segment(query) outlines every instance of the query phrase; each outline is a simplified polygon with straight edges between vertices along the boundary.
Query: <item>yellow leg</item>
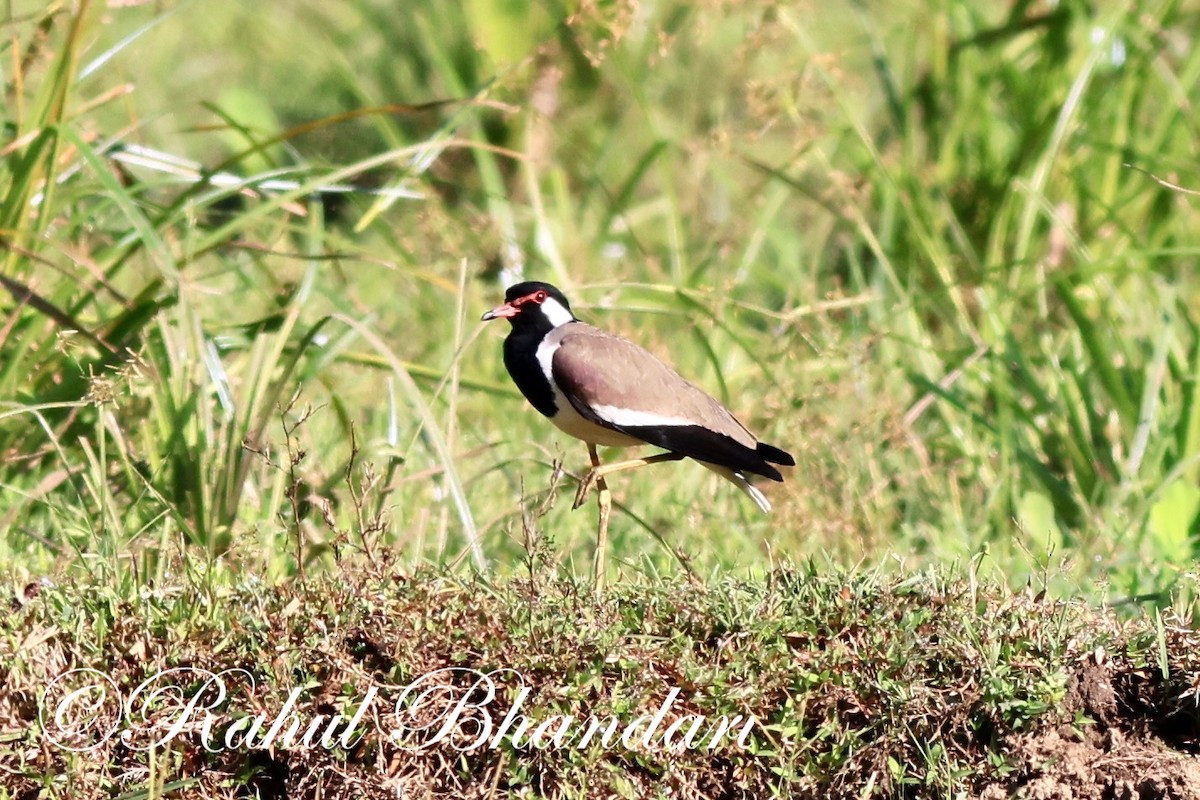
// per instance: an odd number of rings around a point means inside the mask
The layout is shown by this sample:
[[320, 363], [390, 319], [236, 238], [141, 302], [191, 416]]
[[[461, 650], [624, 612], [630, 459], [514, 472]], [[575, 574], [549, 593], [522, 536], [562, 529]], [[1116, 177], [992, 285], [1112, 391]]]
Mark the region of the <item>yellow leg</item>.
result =
[[[601, 592], [605, 587], [606, 577], [606, 556], [609, 516], [611, 508], [611, 496], [602, 474], [598, 474], [601, 467], [598, 454], [595, 445], [588, 443], [588, 452], [593, 469], [587, 477], [596, 476], [591, 480], [597, 485], [599, 514], [596, 548], [594, 553], [593, 572], [594, 589]], [[575, 509], [582, 502], [577, 495]]]
[[594, 445], [588, 443], [589, 453], [593, 468], [580, 482], [572, 508], [577, 509], [584, 503], [593, 486], [605, 491], [604, 477], [617, 472], [625, 471], [657, 463], [681, 460], [684, 456], [678, 453], [664, 453], [644, 458], [632, 459], [601, 466]]

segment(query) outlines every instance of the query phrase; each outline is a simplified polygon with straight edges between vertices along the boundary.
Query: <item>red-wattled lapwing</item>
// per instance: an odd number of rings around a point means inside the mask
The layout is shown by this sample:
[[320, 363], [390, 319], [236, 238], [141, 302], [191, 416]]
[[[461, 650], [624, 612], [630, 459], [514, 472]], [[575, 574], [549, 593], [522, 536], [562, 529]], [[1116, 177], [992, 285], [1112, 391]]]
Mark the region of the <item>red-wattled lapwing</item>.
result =
[[[651, 464], [690, 457], [735, 484], [765, 512], [771, 510], [767, 498], [746, 477], [753, 474], [781, 482], [784, 478], [774, 464], [794, 466], [794, 457], [781, 449], [758, 441], [725, 407], [637, 344], [589, 325], [575, 318], [565, 297], [555, 286], [540, 282], [523, 282], [507, 288], [504, 304], [483, 314], [483, 321], [506, 317], [512, 326], [503, 346], [504, 364], [523, 396], [557, 427], [587, 444], [592, 468], [579, 485], [573, 508], [579, 508], [594, 484], [599, 492], [599, 527], [594, 569], [597, 586], [604, 583], [604, 554], [611, 501], [604, 478], [608, 474]], [[600, 466], [596, 445], [627, 446], [649, 444], [664, 448], [667, 453]]]

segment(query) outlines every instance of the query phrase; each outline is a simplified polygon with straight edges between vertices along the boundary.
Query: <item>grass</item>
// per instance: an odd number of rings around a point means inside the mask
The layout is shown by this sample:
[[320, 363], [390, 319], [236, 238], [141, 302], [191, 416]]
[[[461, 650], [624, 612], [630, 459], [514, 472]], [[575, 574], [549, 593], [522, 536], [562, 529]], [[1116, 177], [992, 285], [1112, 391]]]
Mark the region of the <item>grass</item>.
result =
[[[366, 591], [345, 576], [389, 567], [445, 589], [451, 610], [479, 585], [497, 609], [518, 601], [533, 567], [561, 597], [544, 608], [553, 617], [590, 563], [594, 515], [561, 501], [587, 460], [525, 404], [499, 364], [500, 330], [475, 323], [515, 276], [550, 279], [566, 291], [579, 316], [642, 342], [725, 402], [765, 440], [795, 453], [799, 466], [770, 493], [776, 512], [767, 518], [694, 463], [614, 479], [612, 595], [586, 607], [608, 621], [622, 592], [686, 608], [696, 590], [700, 615], [725, 615], [724, 586], [763, 614], [797, 562], [889, 599], [875, 613], [915, 614], [901, 588], [917, 580], [919, 602], [976, 591], [1026, 609], [1028, 586], [1064, 607], [1103, 609], [1078, 624], [1140, 659], [1154, 648], [1111, 628], [1127, 625], [1167, 643], [1164, 613], [1190, 624], [1200, 525], [1200, 377], [1193, 200], [1198, 11], [1187, 1], [1034, 4], [921, 2], [837, 7], [745, 2], [417, 3], [123, 5], [78, 1], [5, 5], [0, 211], [0, 562], [14, 597], [45, 580], [57, 587], [23, 608], [25, 623], [60, 606], [156, 593], [206, 600], [158, 655], [175, 664], [207, 625], [254, 626], [237, 601], [305, 607], [297, 625], [328, 621], [327, 592]], [[996, 653], [994, 608], [964, 604], [953, 619], [976, 651], [1035, 664], [1048, 679], [978, 687], [996, 748], [956, 757], [956, 732], [917, 752], [894, 724], [934, 660], [962, 654], [888, 627], [869, 646], [913, 667], [862, 691], [889, 710], [883, 733], [838, 711], [818, 744], [747, 761], [762, 786], [857, 786], [865, 794], [984, 792], [1008, 767], [1036, 781], [1025, 732], [1074, 709], [1091, 718], [1108, 713], [1069, 698], [1070, 652]], [[111, 668], [110, 640], [74, 629], [54, 646]], [[572, 776], [642, 774], [627, 763], [554, 766]], [[979, 731], [951, 712], [935, 719], [979, 745]], [[789, 632], [746, 625], [767, 651]], [[164, 794], [145, 781], [116, 790], [132, 797]], [[157, 777], [181, 774], [176, 762], [150, 760]], [[774, 666], [744, 666], [765, 688]], [[968, 685], [966, 665], [937, 679]], [[23, 657], [12, 631], [5, 665]]]
[[[460, 796], [791, 797], [822, 791], [837, 795], [958, 796], [1025, 786], [1054, 770], [1034, 757], [1031, 743], [1063, 731], [1094, 748], [1097, 786], [1103, 784], [1103, 762], [1118, 760], [1150, 786], [1167, 756], [1131, 745], [1145, 720], [1173, 747], [1194, 752], [1200, 732], [1194, 701], [1195, 633], [1172, 623], [1125, 622], [1106, 611], [928, 571], [889, 581], [877, 571], [845, 573], [827, 564], [780, 570], [757, 582], [723, 579], [702, 589], [675, 581], [621, 585], [599, 602], [585, 586], [544, 573], [544, 563], [526, 578], [497, 583], [436, 573], [350, 572], [268, 587], [251, 578], [225, 584], [215, 599], [184, 590], [43, 588], [4, 619], [4, 658], [11, 667], [5, 717], [33, 725], [46, 671], [62, 664], [97, 669], [130, 704], [130, 717], [114, 720], [115, 693], [102, 700], [103, 723], [133, 732], [122, 744], [85, 737], [70, 744], [100, 746], [84, 753], [39, 748], [19, 729], [4, 732], [13, 743], [0, 762], [14, 779], [8, 798], [40, 786], [50, 797], [229, 796], [238, 786], [268, 798], [317, 791], [302, 775], [313, 768], [323, 797]], [[640, 740], [647, 723], [624, 745], [621, 732], [556, 747], [530, 745], [531, 730], [553, 716], [631, 720], [657, 712], [666, 702], [669, 712], [657, 733], [685, 715], [755, 719], [743, 738], [678, 750]], [[312, 718], [353, 715], [374, 685], [384, 694], [370, 705], [376, 721], [347, 748], [222, 749], [223, 733], [243, 715], [281, 709], [297, 687], [301, 736]], [[167, 730], [143, 727], [147, 690], [166, 683], [155, 674], [174, 667], [178, 683], [197, 693], [210, 673], [230, 669], [224, 702], [204, 696], [214, 736], [208, 740], [198, 722], [156, 749], [147, 746]], [[449, 707], [469, 696], [477, 722], [452, 725], [455, 738], [437, 738]], [[1119, 760], [1096, 744], [1111, 730], [1131, 739]], [[403, 687], [434, 685], [450, 694], [421, 706]], [[494, 699], [469, 690], [486, 673], [497, 681]], [[513, 705], [531, 723], [499, 734]], [[158, 698], [158, 718], [172, 722], [182, 713]], [[403, 724], [412, 729], [400, 745], [383, 733]], [[1196, 766], [1179, 756], [1173, 767], [1195, 778]]]

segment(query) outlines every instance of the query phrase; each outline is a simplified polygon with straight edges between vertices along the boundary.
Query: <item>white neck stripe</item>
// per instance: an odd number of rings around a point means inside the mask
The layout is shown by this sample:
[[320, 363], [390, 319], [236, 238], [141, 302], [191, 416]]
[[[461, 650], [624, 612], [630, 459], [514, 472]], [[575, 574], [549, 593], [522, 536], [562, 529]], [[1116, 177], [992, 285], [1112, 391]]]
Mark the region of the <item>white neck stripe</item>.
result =
[[553, 297], [548, 297], [541, 303], [541, 308], [543, 313], [552, 326], [556, 328], [564, 324], [574, 321], [574, 317], [571, 312]]

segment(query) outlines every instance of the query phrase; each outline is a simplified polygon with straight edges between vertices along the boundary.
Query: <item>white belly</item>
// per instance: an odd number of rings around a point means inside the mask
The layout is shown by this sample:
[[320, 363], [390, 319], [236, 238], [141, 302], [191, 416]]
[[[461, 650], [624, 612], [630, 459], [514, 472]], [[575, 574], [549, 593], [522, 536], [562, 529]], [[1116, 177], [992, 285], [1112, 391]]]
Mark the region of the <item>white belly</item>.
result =
[[594, 444], [608, 446], [632, 446], [644, 444], [641, 440], [609, 429], [596, 424], [582, 417], [564, 396], [555, 389], [555, 401], [559, 411], [551, 420], [559, 429], [574, 437]]

